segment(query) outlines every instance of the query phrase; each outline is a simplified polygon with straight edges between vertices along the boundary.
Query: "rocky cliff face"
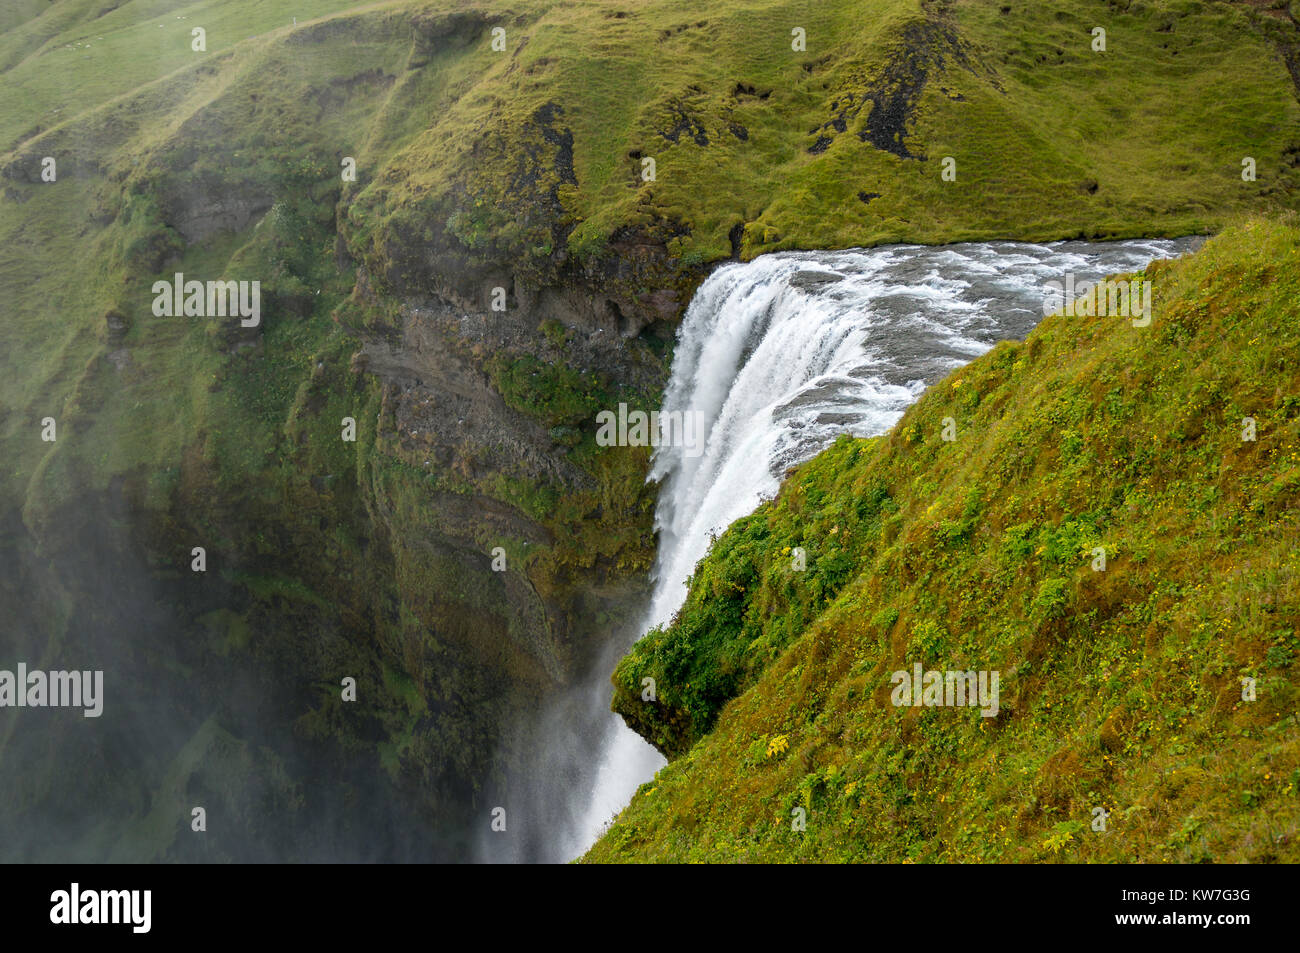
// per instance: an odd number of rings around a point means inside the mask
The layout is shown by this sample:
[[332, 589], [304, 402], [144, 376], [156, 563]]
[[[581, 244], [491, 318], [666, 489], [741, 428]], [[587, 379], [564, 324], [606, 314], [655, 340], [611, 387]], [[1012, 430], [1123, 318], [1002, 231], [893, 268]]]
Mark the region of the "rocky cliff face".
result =
[[[20, 506], [7, 506], [5, 546], [16, 566], [2, 593], [23, 631], [6, 649], [30, 660], [54, 656], [106, 672], [111, 701], [99, 735], [26, 717], [3, 741], [4, 759], [32, 770], [7, 773], [0, 823], [11, 858], [172, 859], [465, 859], [489, 807], [536, 766], [525, 749], [539, 708], [585, 673], [602, 641], [635, 607], [652, 552], [652, 491], [644, 486], [646, 451], [631, 447], [596, 453], [590, 418], [611, 400], [652, 401], [667, 375], [666, 345], [682, 299], [651, 276], [671, 270], [661, 243], [623, 241], [595, 269], [577, 275], [563, 247], [524, 268], [502, 247], [472, 250], [444, 230], [433, 240], [395, 229], [372, 242], [348, 221], [351, 198], [316, 159], [250, 160], [258, 129], [238, 129], [232, 118], [267, 93], [246, 79], [232, 96], [191, 114], [146, 154], [129, 155], [131, 127], [99, 141], [126, 153], [91, 191], [109, 262], [119, 268], [102, 321], [103, 347], [83, 369], [80, 401]], [[152, 322], [145, 291], [157, 274], [262, 279], [263, 322], [196, 322], [182, 334]], [[102, 467], [132, 416], [96, 407], [101, 396], [128, 391], [174, 409], [171, 447]], [[557, 218], [554, 187], [527, 188], [528, 179], [572, 182], [571, 135], [544, 109], [535, 118], [540, 144], [518, 181], [534, 216]], [[414, 38], [413, 60], [461, 50], [484, 24], [477, 17], [376, 26], [381, 36]], [[39, 186], [38, 154], [72, 149], [89, 131], [63, 128], [9, 160], [4, 174], [24, 200]], [[381, 69], [347, 85], [324, 79], [330, 107], [356, 113], [390, 90], [395, 78]], [[177, 403], [175, 349], [194, 349], [205, 385]], [[215, 836], [197, 841], [185, 829], [191, 801], [210, 812]], [[85, 787], [63, 791], [57, 779], [67, 762], [85, 763]], [[297, 46], [327, 43], [338, 31], [315, 27], [294, 35]], [[323, 101], [312, 95], [292, 113], [310, 120]], [[192, 572], [191, 549], [203, 546], [208, 570]], [[357, 679], [357, 702], [342, 699], [342, 679]], [[57, 834], [56, 814], [80, 819]]]

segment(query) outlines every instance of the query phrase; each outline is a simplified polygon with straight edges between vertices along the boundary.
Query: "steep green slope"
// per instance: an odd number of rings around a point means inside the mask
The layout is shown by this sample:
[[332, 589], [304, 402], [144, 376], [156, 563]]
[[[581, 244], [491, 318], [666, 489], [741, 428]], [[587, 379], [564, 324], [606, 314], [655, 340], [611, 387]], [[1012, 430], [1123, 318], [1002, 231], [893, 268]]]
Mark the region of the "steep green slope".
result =
[[[221, 56], [237, 45], [292, 26], [295, 18], [300, 22], [358, 5], [351, 0], [296, 0], [292, 3], [261, 3], [236, 0], [61, 0], [57, 3], [8, 3], [0, 18], [0, 64], [6, 81], [0, 88], [0, 146], [7, 150], [20, 142], [179, 70], [192, 68], [198, 55]], [[205, 54], [194, 52], [194, 28], [202, 28]]]
[[[844, 439], [788, 476], [777, 499], [732, 526], [695, 570], [688, 602], [670, 627], [644, 638], [616, 670], [616, 708], [675, 759], [639, 792], [587, 860], [1165, 861], [1296, 861], [1300, 806], [1300, 724], [1296, 719], [1300, 608], [1300, 228], [1289, 222], [1249, 221], [1213, 239], [1196, 254], [1147, 268], [1156, 306], [1149, 328], [1120, 317], [1051, 316], [1022, 343], [1004, 343], [930, 389], [886, 437]], [[999, 671], [1001, 711], [987, 719], [976, 708], [894, 706], [891, 674], [920, 663], [925, 670]], [[657, 703], [640, 701], [645, 676], [657, 680]], [[807, 571], [792, 571], [790, 552], [806, 548]], [[1091, 829], [1095, 807], [1110, 813], [1105, 833]], [[1244, 702], [1242, 678], [1255, 678], [1256, 700]], [[807, 832], [792, 830], [794, 809], [806, 811]], [[1245, 418], [1254, 419], [1255, 440], [1243, 440]], [[942, 439], [947, 417], [956, 425], [956, 440]]]

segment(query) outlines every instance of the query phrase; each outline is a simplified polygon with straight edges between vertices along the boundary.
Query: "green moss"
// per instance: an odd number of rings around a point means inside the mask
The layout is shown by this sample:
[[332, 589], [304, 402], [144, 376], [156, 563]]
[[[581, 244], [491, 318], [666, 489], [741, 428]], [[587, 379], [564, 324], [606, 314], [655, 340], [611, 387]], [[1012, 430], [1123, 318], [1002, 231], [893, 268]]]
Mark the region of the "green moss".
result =
[[596, 375], [581, 373], [561, 364], [548, 364], [530, 355], [514, 358], [497, 356], [489, 360], [487, 366], [494, 386], [510, 406], [542, 420], [550, 427], [572, 426], [591, 421], [600, 410], [607, 407], [610, 399], [606, 384]]

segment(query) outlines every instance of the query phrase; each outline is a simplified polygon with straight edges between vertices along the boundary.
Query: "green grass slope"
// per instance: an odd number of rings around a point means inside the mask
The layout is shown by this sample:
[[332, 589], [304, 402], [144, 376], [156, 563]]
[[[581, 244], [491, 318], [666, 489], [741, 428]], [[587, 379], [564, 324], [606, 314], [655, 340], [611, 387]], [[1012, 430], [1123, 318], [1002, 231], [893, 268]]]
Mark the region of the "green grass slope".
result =
[[[1300, 858], [1300, 723], [1296, 717], [1300, 606], [1300, 228], [1288, 221], [1245, 221], [1178, 261], [1153, 263], [1143, 275], [1154, 283], [1154, 321], [1138, 328], [1122, 317], [1049, 316], [1023, 343], [1003, 343], [929, 390], [886, 437], [840, 441], [786, 478], [778, 497], [729, 529], [695, 571], [688, 600], [671, 626], [644, 638], [618, 666], [616, 709], [675, 759], [641, 790], [586, 859], [689, 861], [1295, 861]], [[970, 707], [894, 707], [890, 675], [917, 663], [929, 670], [999, 670], [1001, 712], [989, 719]], [[644, 677], [656, 678], [658, 701], [640, 700]], [[807, 570], [792, 572], [790, 552], [806, 548]], [[1096, 807], [1110, 814], [1104, 833], [1091, 828]], [[1244, 702], [1242, 678], [1255, 678], [1256, 700]], [[806, 811], [807, 831], [792, 829], [795, 809]], [[1254, 419], [1257, 439], [1243, 440], [1243, 419]], [[956, 424], [956, 440], [941, 439], [946, 417]], [[1104, 571], [1092, 566], [1097, 547], [1106, 552]]]

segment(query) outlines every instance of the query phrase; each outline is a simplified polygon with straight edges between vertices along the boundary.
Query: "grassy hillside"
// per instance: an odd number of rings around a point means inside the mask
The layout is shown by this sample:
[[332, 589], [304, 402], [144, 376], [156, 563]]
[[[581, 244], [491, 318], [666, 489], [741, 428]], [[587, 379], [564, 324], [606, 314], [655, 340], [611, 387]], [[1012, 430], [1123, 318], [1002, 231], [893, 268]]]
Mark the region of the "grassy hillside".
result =
[[[616, 671], [617, 707], [675, 759], [642, 789], [586, 859], [700, 861], [1296, 861], [1300, 815], [1300, 724], [1296, 718], [1300, 609], [1300, 228], [1288, 221], [1245, 221], [1177, 262], [1156, 262], [1142, 275], [1154, 283], [1154, 321], [1141, 329], [1120, 318], [1051, 316], [1022, 343], [1004, 343], [932, 388], [884, 438], [841, 441], [787, 477], [777, 498], [732, 526], [695, 570], [689, 599], [671, 627], [643, 638]], [[991, 719], [970, 708], [893, 706], [890, 675], [920, 662], [926, 670], [999, 670], [1001, 711]], [[641, 678], [657, 680], [658, 703], [641, 702]], [[790, 570], [795, 546], [807, 548], [807, 571]], [[1104, 834], [1090, 829], [1097, 806], [1110, 814]], [[1257, 700], [1242, 701], [1242, 677], [1256, 679]], [[792, 810], [807, 811], [807, 832], [792, 831]], [[941, 439], [945, 417], [956, 423], [956, 441]], [[1256, 440], [1242, 440], [1246, 417], [1255, 420]], [[1093, 568], [1097, 547], [1105, 549], [1105, 570]]]
[[[1243, 5], [1195, 2], [1026, 4], [876, 0], [870, 3], [729, 2], [701, 9], [688, 1], [555, 6], [535, 21], [526, 7], [487, 19], [507, 30], [508, 52], [479, 62], [485, 73], [364, 188], [349, 212], [358, 236], [378, 245], [420, 234], [459, 273], [486, 259], [516, 258], [516, 271], [541, 280], [562, 264], [554, 255], [562, 246], [588, 270], [597, 270], [619, 239], [663, 243], [669, 256], [686, 265], [780, 249], [998, 237], [1041, 238], [1193, 233], [1221, 226], [1230, 210], [1290, 199], [1296, 187], [1297, 103], [1282, 51], [1297, 35], [1293, 22]], [[652, 290], [645, 273], [618, 274], [630, 299]], [[548, 164], [545, 143], [572, 134], [563, 163]], [[1256, 182], [1243, 183], [1240, 173], [1246, 155], [1262, 170]], [[1106, 51], [1093, 51], [1091, 30], [1106, 29]], [[945, 156], [956, 160], [955, 182], [940, 177]], [[791, 50], [795, 28], [806, 31], [806, 51]], [[655, 160], [655, 181], [642, 178], [645, 159]], [[401, 249], [376, 256], [402, 260]]]

